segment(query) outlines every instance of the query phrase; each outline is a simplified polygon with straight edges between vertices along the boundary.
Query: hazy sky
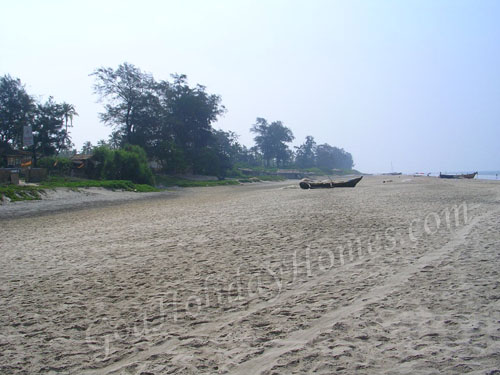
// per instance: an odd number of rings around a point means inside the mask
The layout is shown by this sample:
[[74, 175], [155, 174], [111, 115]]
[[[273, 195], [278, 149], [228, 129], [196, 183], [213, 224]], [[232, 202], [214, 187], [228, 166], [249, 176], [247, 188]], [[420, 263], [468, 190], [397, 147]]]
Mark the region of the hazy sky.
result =
[[71, 137], [79, 149], [86, 139], [94, 142], [107, 137], [111, 129], [101, 124], [97, 115], [102, 108], [92, 90], [93, 78], [88, 75], [100, 66], [117, 67], [120, 63], [129, 62], [161, 79], [168, 79], [171, 73], [187, 73], [190, 84], [205, 84], [208, 92], [221, 95], [228, 112], [214, 127], [237, 132], [242, 143], [253, 146], [253, 135], [248, 131], [256, 117], [282, 121], [294, 132], [296, 145], [302, 143], [306, 135], [313, 135], [318, 142], [342, 147], [353, 154], [356, 169], [366, 172], [389, 172], [392, 161], [395, 171], [416, 172], [500, 169], [500, 0], [360, 1], [195, 0], [159, 1], [24, 1], [0, 0], [0, 75], [7, 74], [20, 78], [30, 93], [45, 99], [51, 94], [57, 100], [74, 104], [80, 116], [75, 119]]

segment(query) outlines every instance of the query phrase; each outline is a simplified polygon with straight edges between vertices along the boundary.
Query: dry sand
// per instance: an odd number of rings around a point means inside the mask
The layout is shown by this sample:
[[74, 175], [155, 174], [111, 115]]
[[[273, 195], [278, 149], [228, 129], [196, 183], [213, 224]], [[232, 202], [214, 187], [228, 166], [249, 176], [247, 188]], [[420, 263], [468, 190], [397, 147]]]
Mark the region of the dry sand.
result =
[[0, 199], [0, 219], [8, 219], [22, 217], [32, 217], [65, 210], [76, 210], [84, 208], [96, 207], [100, 207], [122, 203], [126, 201], [132, 201], [147, 199], [153, 197], [168, 196], [169, 192], [165, 191], [157, 193], [140, 193], [124, 191], [114, 191], [102, 188], [82, 188], [75, 190], [65, 188], [45, 189], [41, 195], [41, 200], [24, 201], [14, 202], [2, 202]]
[[500, 374], [500, 184], [490, 181], [400, 177], [387, 184], [382, 177], [367, 177], [354, 189], [299, 190], [297, 182], [274, 183], [224, 187], [184, 189], [111, 205], [105, 198], [87, 208], [70, 202], [57, 208], [46, 203], [32, 205], [29, 218], [19, 216], [26, 205], [0, 206], [0, 374], [300, 374], [416, 374]]

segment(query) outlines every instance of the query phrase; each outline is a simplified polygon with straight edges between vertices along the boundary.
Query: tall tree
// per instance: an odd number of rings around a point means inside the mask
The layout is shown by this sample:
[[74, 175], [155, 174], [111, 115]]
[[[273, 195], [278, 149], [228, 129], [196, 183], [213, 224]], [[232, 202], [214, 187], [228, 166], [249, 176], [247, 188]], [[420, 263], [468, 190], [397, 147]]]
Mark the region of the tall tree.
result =
[[299, 168], [311, 168], [315, 166], [316, 158], [316, 143], [312, 136], [307, 136], [305, 142], [301, 145], [296, 148], [296, 155], [295, 162]]
[[259, 150], [261, 151], [267, 166], [271, 166], [271, 161], [275, 160], [277, 166], [283, 165], [291, 156], [291, 152], [286, 144], [293, 141], [294, 137], [292, 131], [288, 128], [280, 121], [276, 121], [269, 124], [265, 118], [257, 118], [255, 124], [251, 127], [251, 132], [257, 134], [254, 139]]
[[69, 133], [68, 129], [69, 127], [73, 127], [73, 120], [74, 116], [78, 116], [78, 114], [75, 109], [74, 105], [64, 102], [61, 104], [61, 108], [63, 113], [66, 139], [65, 138], [64, 142], [68, 147], [72, 147], [73, 145], [69, 137]]
[[51, 96], [45, 103], [38, 103], [36, 107], [35, 114], [32, 124], [33, 135], [34, 137], [33, 156], [35, 167], [37, 164], [38, 155], [45, 156], [51, 156], [69, 148], [70, 146], [67, 141], [69, 136], [64, 127], [64, 114], [63, 105], [55, 102]]
[[75, 107], [71, 104], [63, 102], [61, 105], [61, 109], [63, 113], [64, 119], [65, 130], [68, 131], [68, 127], [72, 127], [73, 125], [73, 120], [74, 116], [78, 116], [78, 114], [75, 109]]
[[35, 166], [39, 156], [50, 156], [71, 148], [72, 144], [69, 135], [68, 127], [71, 127], [71, 119], [76, 113], [74, 106], [67, 103], [57, 104], [51, 96], [45, 103], [37, 102], [27, 93], [20, 80], [7, 75], [0, 78], [0, 143], [7, 143], [16, 148], [24, 147], [22, 138], [23, 126], [32, 126], [34, 144], [31, 148]]
[[150, 97], [154, 81], [151, 75], [143, 72], [130, 63], [122, 63], [116, 70], [102, 67], [94, 71], [91, 75], [95, 76], [94, 92], [99, 95], [99, 100], [104, 102], [105, 111], [99, 115], [104, 123], [114, 127], [122, 134], [126, 142], [132, 144], [134, 143], [134, 137], [139, 131], [142, 115], [146, 112], [144, 107]]
[[0, 143], [8, 143], [14, 147], [19, 148], [23, 146], [22, 142], [23, 126], [31, 125], [33, 119], [36, 106], [34, 100], [26, 91], [20, 80], [9, 75], [6, 75], [0, 78]]
[[[214, 139], [212, 123], [226, 111], [218, 95], [208, 94], [204, 86], [189, 87], [186, 75], [172, 75], [173, 82], [165, 81], [156, 82], [152, 76], [143, 72], [131, 64], [123, 63], [115, 70], [108, 68], [97, 69], [93, 74], [96, 79], [94, 88], [101, 101], [105, 102], [105, 110], [101, 115], [101, 121], [114, 127], [113, 141], [118, 144], [135, 144], [145, 149], [149, 157], [158, 160], [166, 170], [177, 170], [181, 166], [194, 172], [203, 168], [198, 165], [207, 158], [207, 148], [213, 147]], [[174, 168], [171, 163], [178, 163]]]
[[107, 141], [108, 146], [112, 149], [119, 149], [121, 145], [122, 147], [123, 142], [123, 138], [120, 132], [116, 130], [114, 131], [112, 131], [108, 138], [108, 143]]
[[173, 82], [171, 83], [164, 81], [160, 83], [160, 89], [161, 101], [167, 113], [166, 120], [170, 127], [174, 141], [185, 150], [187, 156], [193, 159], [197, 158], [199, 151], [208, 146], [213, 140], [213, 131], [212, 124], [221, 115], [225, 112], [225, 108], [221, 103], [220, 95], [208, 94], [205, 87], [197, 84], [194, 88], [189, 86], [185, 75], [172, 75]]
[[95, 148], [90, 141], [86, 141], [82, 146], [81, 153], [85, 155], [89, 155], [93, 153], [94, 148]]
[[[225, 108], [221, 103], [220, 95], [208, 94], [203, 85], [189, 86], [185, 75], [172, 75], [173, 82], [162, 81], [154, 86], [160, 107], [159, 114], [159, 123], [156, 129], [156, 138], [159, 142], [158, 157], [168, 157], [170, 163], [175, 162], [186, 167], [196, 173], [201, 173], [204, 168], [209, 153], [206, 149], [214, 146], [214, 130], [211, 125], [221, 115], [225, 112]], [[184, 158], [184, 162], [180, 163], [180, 158]]]
[[348, 170], [352, 169], [354, 165], [352, 155], [343, 149], [331, 146], [325, 143], [317, 146], [316, 150], [317, 166], [323, 169], [339, 169]]
[[242, 146], [238, 142], [238, 138], [237, 134], [231, 131], [213, 130], [213, 141], [209, 148], [213, 150], [213, 154], [215, 154], [217, 160], [216, 169], [211, 168], [220, 179], [226, 176], [226, 171], [231, 168], [238, 160], [238, 158], [242, 150]]

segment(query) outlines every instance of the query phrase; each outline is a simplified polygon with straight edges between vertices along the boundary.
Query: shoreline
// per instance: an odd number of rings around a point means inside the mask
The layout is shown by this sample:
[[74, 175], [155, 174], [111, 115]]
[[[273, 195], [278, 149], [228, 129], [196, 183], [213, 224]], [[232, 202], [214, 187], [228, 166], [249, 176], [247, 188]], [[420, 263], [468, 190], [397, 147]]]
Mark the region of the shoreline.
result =
[[[167, 188], [158, 192], [142, 192], [120, 191], [97, 187], [72, 189], [64, 187], [46, 190], [41, 199], [37, 200], [28, 200], [16, 202], [6, 202], [0, 203], [0, 221], [19, 218], [43, 216], [60, 212], [114, 206], [127, 203], [145, 201], [153, 199], [173, 199], [192, 190], [212, 189], [215, 193], [219, 189], [244, 189], [253, 190], [265, 186], [278, 186], [298, 187], [300, 180], [285, 180], [283, 181], [266, 181], [255, 183], [245, 183], [238, 185], [228, 185], [204, 187], [175, 187]], [[393, 184], [404, 183], [417, 183], [429, 180], [436, 180], [445, 187], [458, 183], [495, 185], [499, 182], [491, 179], [440, 179], [435, 176], [422, 176], [402, 175], [398, 176], [380, 175], [364, 175], [364, 181], [370, 180], [379, 180], [383, 183]], [[341, 176], [333, 180], [345, 180], [350, 177]]]
[[35, 200], [27, 200], [16, 202], [7, 202], [0, 205], [0, 221], [19, 218], [43, 216], [60, 212], [72, 211], [113, 206], [128, 203], [159, 199], [157, 200], [169, 199], [173, 199], [180, 196], [193, 189], [232, 189], [263, 186], [290, 184], [291, 180], [284, 181], [269, 181], [249, 184], [233, 185], [228, 185], [205, 187], [171, 187], [158, 192], [138, 192], [109, 190], [104, 188], [97, 187], [72, 189], [64, 187], [46, 190], [41, 199]]
[[22, 217], [30, 217], [41, 216], [59, 212], [114, 205], [121, 204], [127, 202], [158, 198], [167, 198], [174, 192], [166, 191], [148, 193], [144, 193], [121, 191], [114, 191], [103, 188], [80, 188], [76, 191], [68, 188], [56, 188], [54, 189], [47, 189], [40, 200], [29, 200], [4, 203], [0, 205], [0, 220], [7, 220]]

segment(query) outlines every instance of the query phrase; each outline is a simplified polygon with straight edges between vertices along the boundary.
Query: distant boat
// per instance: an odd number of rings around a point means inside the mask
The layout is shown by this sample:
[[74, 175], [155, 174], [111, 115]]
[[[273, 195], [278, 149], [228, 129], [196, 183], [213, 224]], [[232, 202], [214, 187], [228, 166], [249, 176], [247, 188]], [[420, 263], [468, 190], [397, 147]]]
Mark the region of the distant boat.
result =
[[467, 174], [441, 174], [440, 172], [439, 176], [440, 178], [451, 179], [474, 179], [474, 177], [479, 173], [477, 172], [473, 172], [475, 173]]
[[339, 182], [327, 181], [315, 181], [307, 179], [303, 179], [299, 184], [302, 189], [311, 189], [326, 188], [330, 188], [355, 187], [358, 182], [364, 177], [362, 176], [357, 178], [346, 181]]
[[385, 173], [382, 175], [389, 175], [398, 176], [403, 174], [400, 172], [394, 172], [393, 164], [391, 160], [391, 172], [389, 173]]

